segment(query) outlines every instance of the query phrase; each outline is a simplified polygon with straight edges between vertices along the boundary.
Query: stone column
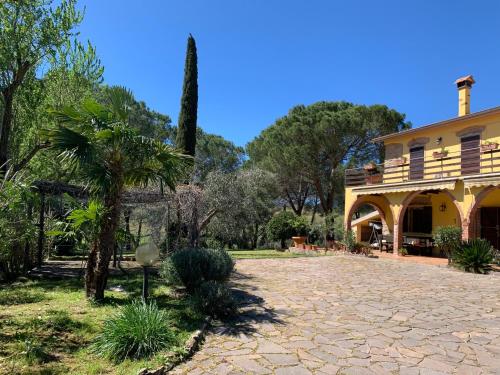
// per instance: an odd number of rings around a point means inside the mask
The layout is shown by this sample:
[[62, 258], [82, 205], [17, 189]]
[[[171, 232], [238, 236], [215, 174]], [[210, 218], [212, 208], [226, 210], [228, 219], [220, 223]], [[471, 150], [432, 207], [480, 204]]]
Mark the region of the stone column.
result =
[[402, 233], [400, 229], [399, 224], [396, 220], [394, 223], [393, 236], [393, 253], [394, 255], [398, 255], [398, 249], [402, 247]]
[[464, 218], [462, 222], [462, 238], [465, 242], [466, 241], [470, 238], [472, 233], [469, 232], [469, 218]]

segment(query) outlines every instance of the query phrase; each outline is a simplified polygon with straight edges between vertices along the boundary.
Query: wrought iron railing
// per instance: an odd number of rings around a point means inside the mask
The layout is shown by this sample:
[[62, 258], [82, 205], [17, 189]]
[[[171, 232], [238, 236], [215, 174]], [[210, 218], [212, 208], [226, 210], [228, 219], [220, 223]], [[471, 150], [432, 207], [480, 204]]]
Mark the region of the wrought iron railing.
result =
[[442, 179], [450, 177], [457, 177], [481, 174], [500, 173], [500, 150], [485, 143], [478, 148], [470, 149], [460, 152], [435, 151], [432, 156], [407, 159], [403, 157], [389, 160], [382, 164], [370, 164], [360, 168], [347, 169], [345, 173], [345, 186], [349, 187], [403, 182], [425, 180]]

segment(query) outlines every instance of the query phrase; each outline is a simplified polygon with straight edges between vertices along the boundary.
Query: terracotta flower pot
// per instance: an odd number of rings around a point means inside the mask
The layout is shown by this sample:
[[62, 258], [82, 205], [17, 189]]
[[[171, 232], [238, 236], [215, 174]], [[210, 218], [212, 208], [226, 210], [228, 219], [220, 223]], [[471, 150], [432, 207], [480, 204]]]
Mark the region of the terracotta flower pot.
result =
[[383, 177], [382, 179], [382, 174], [377, 174], [373, 175], [370, 175], [366, 176], [365, 180], [367, 184], [377, 184], [382, 183]]
[[499, 145], [499, 144], [495, 142], [491, 142], [493, 143], [483, 144], [480, 146], [481, 150], [482, 153], [489, 152], [497, 149]]
[[308, 237], [302, 236], [294, 236], [296, 237], [292, 237], [292, 239], [294, 242], [294, 247], [300, 247], [300, 245], [304, 244], [307, 238]]
[[406, 157], [398, 157], [400, 158], [395, 158], [387, 160], [384, 162], [385, 167], [395, 167], [403, 165], [406, 163]]
[[307, 244], [305, 246], [305, 250], [312, 250], [312, 246]]
[[446, 157], [447, 157], [448, 153], [448, 151], [443, 151], [439, 152], [435, 151], [434, 153], [433, 151], [433, 157], [436, 159], [442, 159]]

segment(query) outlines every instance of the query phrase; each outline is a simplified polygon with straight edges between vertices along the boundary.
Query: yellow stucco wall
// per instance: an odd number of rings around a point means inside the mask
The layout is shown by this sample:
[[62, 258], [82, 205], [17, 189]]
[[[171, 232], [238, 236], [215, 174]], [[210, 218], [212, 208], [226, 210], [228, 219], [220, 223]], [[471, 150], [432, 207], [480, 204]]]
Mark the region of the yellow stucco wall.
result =
[[[461, 147], [460, 138], [456, 133], [472, 127], [485, 127], [480, 133], [480, 144], [484, 144], [488, 142], [495, 142], [500, 144], [500, 114], [495, 114], [476, 119], [470, 119], [461, 121], [457, 123], [446, 124], [441, 126], [423, 129], [413, 133], [394, 137], [385, 141], [385, 146], [397, 144], [402, 146], [403, 151], [402, 155], [406, 160], [405, 165], [388, 169], [391, 173], [384, 174], [384, 182], [391, 183], [406, 181], [408, 176], [411, 142], [420, 139], [428, 139], [428, 141], [424, 146], [425, 171], [431, 173], [423, 177], [426, 179], [434, 179], [442, 173], [445, 177], [449, 177], [460, 176], [460, 165], [451, 165], [456, 163], [460, 164], [460, 155]], [[481, 173], [500, 172], [500, 166], [492, 166], [491, 153], [481, 154]], [[448, 151], [448, 157], [456, 157], [456, 160], [446, 160], [442, 161], [433, 157], [433, 153], [442, 151], [443, 148]], [[493, 164], [500, 164], [500, 161], [493, 161]], [[436, 143], [441, 136], [441, 144]]]
[[491, 192], [481, 201], [480, 206], [493, 207], [500, 207], [500, 189]]
[[[433, 231], [438, 227], [444, 226], [448, 226], [453, 225], [460, 226], [460, 218], [459, 213], [455, 205], [451, 199], [448, 195], [441, 192], [441, 193], [435, 195], [431, 195], [432, 215]], [[446, 210], [444, 212], [440, 211], [440, 207], [444, 204], [446, 206]]]
[[[385, 140], [385, 146], [392, 145], [393, 150], [398, 150], [396, 158], [402, 156], [408, 165], [410, 158], [410, 148], [416, 144], [424, 145], [425, 171], [431, 175], [425, 175], [423, 179], [439, 181], [443, 178], [451, 177], [447, 181], [455, 184], [454, 189], [449, 191], [454, 199], [442, 192], [430, 195], [433, 209], [433, 232], [438, 226], [453, 225], [462, 226], [468, 233], [469, 229], [474, 232], [467, 224], [474, 221], [468, 215], [485, 186], [466, 187], [464, 183], [464, 177], [460, 173], [461, 134], [480, 134], [480, 145], [492, 142], [500, 144], [500, 112], [494, 109], [492, 113], [482, 114], [478, 117], [459, 119], [455, 121], [428, 128], [424, 128], [409, 134], [400, 134]], [[385, 213], [388, 230], [394, 234], [394, 225], [400, 218], [403, 205], [410, 195], [419, 194], [414, 192], [408, 192], [386, 193], [374, 195], [358, 195], [355, 187], [347, 187], [345, 191], [345, 226], [353, 219], [349, 215], [352, 206], [365, 202], [372, 202], [377, 204]], [[500, 153], [483, 153], [481, 157], [481, 178], [490, 176], [494, 173], [500, 173], [500, 160], [496, 161], [491, 159], [500, 156]], [[398, 177], [388, 180], [385, 174], [382, 186], [391, 183], [398, 183], [413, 184], [408, 179], [409, 165], [398, 166], [400, 173], [389, 175]], [[500, 207], [500, 188], [491, 192], [481, 201], [480, 206], [495, 206]], [[448, 152], [448, 157], [456, 156], [455, 160], [442, 161], [434, 158], [432, 153], [441, 151], [444, 147]], [[447, 210], [443, 212], [438, 209], [444, 203]], [[436, 141], [441, 137], [440, 144]], [[492, 163], [499, 165], [491, 167]], [[401, 218], [400, 227], [403, 224]], [[364, 193], [370, 192], [365, 189]], [[446, 165], [455, 163], [457, 165]]]

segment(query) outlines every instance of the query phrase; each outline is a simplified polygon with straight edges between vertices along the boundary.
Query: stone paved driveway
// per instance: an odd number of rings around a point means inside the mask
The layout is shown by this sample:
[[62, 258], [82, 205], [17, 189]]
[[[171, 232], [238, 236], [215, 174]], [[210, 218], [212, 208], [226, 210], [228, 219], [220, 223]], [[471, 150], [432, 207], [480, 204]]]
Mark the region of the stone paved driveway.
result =
[[250, 302], [237, 322], [214, 328], [201, 349], [189, 362], [174, 370], [175, 374], [361, 374], [403, 374], [428, 375], [451, 374], [500, 374], [500, 278], [498, 274], [489, 276], [466, 274], [441, 267], [408, 263], [392, 260], [334, 256], [330, 257], [238, 261], [234, 283], [241, 297]]

